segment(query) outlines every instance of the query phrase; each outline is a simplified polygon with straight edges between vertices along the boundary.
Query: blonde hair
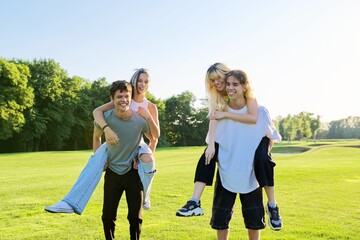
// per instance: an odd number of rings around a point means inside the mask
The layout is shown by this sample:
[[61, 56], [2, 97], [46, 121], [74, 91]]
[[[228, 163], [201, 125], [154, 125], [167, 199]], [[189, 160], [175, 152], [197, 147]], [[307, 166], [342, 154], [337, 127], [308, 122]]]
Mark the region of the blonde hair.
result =
[[209, 106], [209, 113], [213, 111], [225, 111], [227, 110], [227, 106], [226, 99], [227, 95], [224, 87], [224, 90], [220, 92], [216, 89], [214, 85], [214, 81], [219, 79], [222, 78], [225, 80], [226, 76], [231, 70], [229, 67], [222, 63], [215, 63], [208, 68], [205, 79], [205, 82], [207, 98]]
[[239, 82], [245, 89], [244, 95], [245, 99], [254, 98], [255, 98], [254, 90], [251, 85], [251, 83], [248, 78], [245, 72], [241, 70], [233, 70], [229, 72], [226, 77], [226, 79], [227, 81], [228, 77], [232, 76], [238, 80]]

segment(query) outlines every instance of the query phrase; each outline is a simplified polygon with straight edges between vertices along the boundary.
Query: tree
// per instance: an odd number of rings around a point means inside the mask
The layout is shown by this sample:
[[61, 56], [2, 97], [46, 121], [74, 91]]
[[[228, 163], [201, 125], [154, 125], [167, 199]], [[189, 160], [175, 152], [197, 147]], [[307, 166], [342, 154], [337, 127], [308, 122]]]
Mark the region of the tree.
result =
[[193, 145], [192, 139], [194, 135], [193, 125], [196, 121], [195, 116], [195, 109], [193, 105], [196, 99], [194, 95], [190, 91], [185, 91], [185, 92], [167, 99], [165, 105], [166, 105], [165, 112], [167, 119], [166, 130], [165, 128], [167, 139], [171, 145], [176, 146], [186, 146]]
[[72, 125], [70, 137], [66, 143], [66, 149], [88, 149], [92, 147], [92, 143], [93, 123], [94, 119], [93, 118], [92, 111], [97, 107], [109, 101], [109, 86], [105, 78], [101, 78], [92, 82], [92, 83], [86, 80], [79, 77], [73, 77], [82, 84], [78, 93], [78, 99], [75, 103], [73, 107], [75, 118], [75, 123]]
[[193, 145], [204, 145], [205, 143], [205, 139], [208, 131], [209, 123], [209, 118], [207, 117], [209, 109], [208, 108], [208, 104], [206, 99], [201, 99], [201, 106], [195, 109], [195, 120], [192, 127], [193, 127], [193, 138], [192, 136], [193, 141]]
[[299, 118], [295, 116], [293, 116], [289, 114], [280, 122], [280, 131], [281, 135], [288, 139], [288, 142], [292, 141], [295, 138], [298, 131], [299, 127], [301, 123]]
[[10, 62], [4, 59], [0, 59], [0, 90], [1, 88], [0, 97], [0, 140], [4, 140], [12, 137], [14, 133], [19, 132], [25, 123], [26, 120], [24, 114], [25, 110], [29, 109], [33, 106], [34, 100], [33, 88], [28, 86], [28, 77], [30, 77], [30, 72], [28, 67], [22, 64], [18, 64], [13, 62]]
[[312, 113], [304, 112], [300, 112], [299, 114], [294, 117], [298, 118], [299, 122], [297, 134], [299, 138], [299, 140], [303, 139], [307, 139], [312, 136], [311, 127]]
[[349, 117], [347, 118], [330, 122], [329, 127], [328, 138], [335, 138], [339, 139], [344, 138], [360, 138], [360, 117]]
[[58, 63], [51, 59], [47, 60], [43, 59], [42, 60], [24, 61], [19, 60], [19, 62], [25, 64], [29, 67], [31, 74], [29, 79], [29, 83], [34, 89], [35, 99], [34, 108], [26, 112], [26, 118], [29, 120], [26, 124], [19, 140], [24, 150], [29, 151], [47, 150], [51, 149], [55, 150], [60, 149], [64, 146], [64, 142], [70, 135], [71, 126], [74, 121], [73, 111], [71, 110], [72, 103], [76, 98], [76, 87], [68, 76], [66, 71], [62, 69]]
[[317, 132], [321, 125], [320, 117], [318, 114], [316, 118], [311, 118], [311, 121], [310, 126], [313, 138], [314, 143], [316, 143], [316, 140]]

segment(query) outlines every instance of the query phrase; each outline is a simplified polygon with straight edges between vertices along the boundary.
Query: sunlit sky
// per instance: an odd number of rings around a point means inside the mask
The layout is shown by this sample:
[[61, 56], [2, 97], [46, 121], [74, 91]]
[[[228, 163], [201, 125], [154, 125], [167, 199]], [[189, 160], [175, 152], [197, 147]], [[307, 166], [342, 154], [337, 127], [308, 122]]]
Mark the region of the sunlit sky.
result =
[[199, 99], [205, 96], [204, 78], [207, 68], [215, 62], [223, 62], [233, 69], [242, 69], [247, 73], [255, 89], [258, 102], [268, 108], [272, 117], [294, 114], [305, 111], [320, 115], [322, 121], [336, 120], [350, 116], [360, 116], [360, 13], [360, 0], [231, 0], [217, 1], [211, 0], [113, 1], [35, 0], [0, 1], [0, 57], [27, 59], [53, 59], [72, 76], [80, 76], [92, 81], [102, 77], [106, 78], [109, 83], [118, 79], [129, 79], [135, 68], [145, 67], [152, 72], [150, 92], [158, 98], [165, 99], [188, 90], [195, 94]]

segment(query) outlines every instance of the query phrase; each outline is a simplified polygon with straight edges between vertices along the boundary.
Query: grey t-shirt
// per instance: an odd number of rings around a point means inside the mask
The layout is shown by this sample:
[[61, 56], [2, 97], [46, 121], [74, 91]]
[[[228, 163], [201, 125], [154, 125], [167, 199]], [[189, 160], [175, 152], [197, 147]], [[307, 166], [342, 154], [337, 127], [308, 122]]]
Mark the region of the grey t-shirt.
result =
[[[118, 145], [109, 144], [107, 153], [108, 155], [107, 162], [108, 160], [108, 167], [114, 172], [120, 175], [124, 174], [131, 170], [132, 166], [132, 161], [137, 155], [138, 151], [138, 147], [144, 133], [149, 131], [149, 126], [146, 120], [137, 113], [133, 111], [133, 112], [130, 118], [126, 120], [122, 120], [115, 115], [115, 111], [113, 108], [112, 110], [105, 112], [104, 115], [106, 121], [110, 128], [118, 135], [120, 140]], [[95, 123], [96, 127], [100, 127]]]

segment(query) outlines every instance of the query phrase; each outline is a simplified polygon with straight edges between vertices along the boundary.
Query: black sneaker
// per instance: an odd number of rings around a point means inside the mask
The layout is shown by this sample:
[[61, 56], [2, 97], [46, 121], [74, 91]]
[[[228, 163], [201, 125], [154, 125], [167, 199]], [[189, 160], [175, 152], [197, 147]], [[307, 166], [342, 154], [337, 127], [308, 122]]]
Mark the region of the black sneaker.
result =
[[200, 216], [204, 214], [204, 213], [200, 205], [200, 200], [198, 205], [195, 201], [189, 200], [183, 207], [176, 212], [176, 216], [185, 217], [196, 216]]
[[282, 218], [281, 218], [278, 206], [274, 207], [276, 208], [271, 208], [267, 203], [266, 206], [266, 211], [268, 215], [268, 223], [271, 229], [276, 230], [281, 230], [283, 225]]

